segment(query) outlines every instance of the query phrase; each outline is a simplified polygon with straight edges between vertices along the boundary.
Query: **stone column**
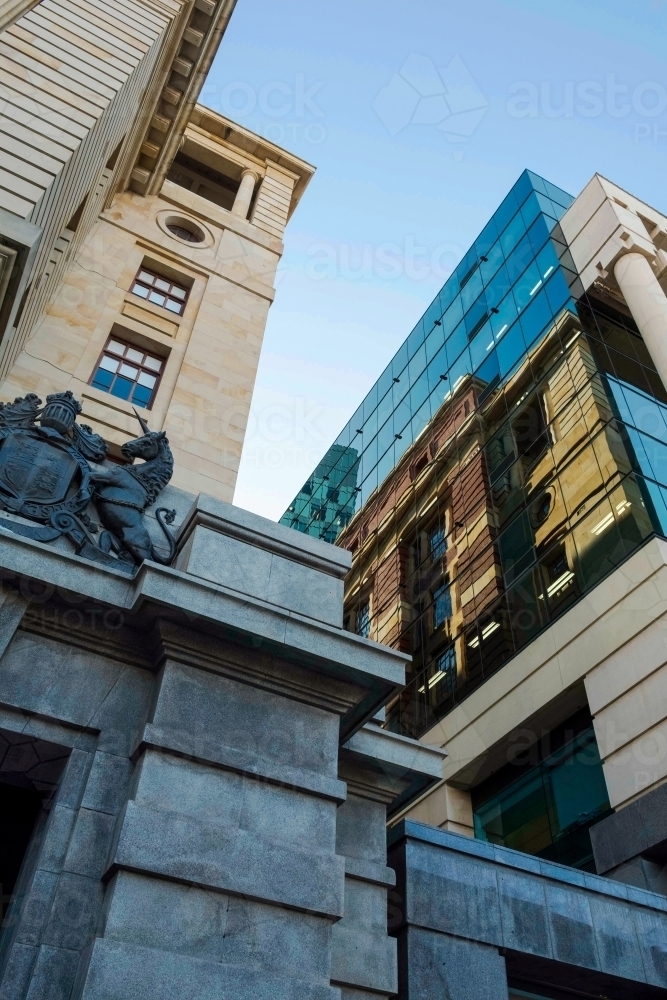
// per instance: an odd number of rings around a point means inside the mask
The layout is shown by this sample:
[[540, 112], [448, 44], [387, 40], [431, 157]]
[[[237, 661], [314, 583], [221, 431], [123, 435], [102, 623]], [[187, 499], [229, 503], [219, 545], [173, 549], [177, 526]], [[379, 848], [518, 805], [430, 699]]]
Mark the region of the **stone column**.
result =
[[246, 168], [241, 175], [241, 182], [232, 208], [231, 213], [243, 219], [247, 219], [249, 209], [256, 184], [259, 178], [257, 172]]
[[643, 338], [663, 384], [667, 387], [667, 297], [663, 291], [646, 257], [635, 251], [622, 256], [617, 262], [614, 268], [614, 273], [622, 293]]

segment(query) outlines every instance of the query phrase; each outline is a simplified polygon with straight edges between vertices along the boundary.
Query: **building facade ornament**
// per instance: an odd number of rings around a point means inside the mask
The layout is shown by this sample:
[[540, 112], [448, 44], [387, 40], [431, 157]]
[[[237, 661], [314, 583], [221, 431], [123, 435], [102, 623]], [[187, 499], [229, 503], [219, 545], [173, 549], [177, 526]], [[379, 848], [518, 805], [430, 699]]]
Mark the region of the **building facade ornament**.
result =
[[144, 558], [169, 564], [175, 552], [175, 543], [167, 525], [173, 522], [174, 512], [161, 507], [155, 516], [167, 539], [168, 552], [165, 558], [156, 552], [143, 519], [144, 512], [170, 480], [173, 469], [173, 459], [165, 433], [151, 431], [146, 422], [137, 414], [143, 432], [142, 436], [126, 443], [121, 450], [128, 463], [139, 457], [144, 460], [139, 466], [114, 464], [102, 466], [108, 451], [107, 443], [87, 426], [75, 421], [83, 408], [70, 391], [48, 395], [44, 407], [38, 396], [32, 393], [9, 404], [0, 404], [0, 508], [13, 517], [0, 517], [0, 527], [41, 542], [51, 542], [65, 534], [74, 545], [77, 554], [132, 574]]

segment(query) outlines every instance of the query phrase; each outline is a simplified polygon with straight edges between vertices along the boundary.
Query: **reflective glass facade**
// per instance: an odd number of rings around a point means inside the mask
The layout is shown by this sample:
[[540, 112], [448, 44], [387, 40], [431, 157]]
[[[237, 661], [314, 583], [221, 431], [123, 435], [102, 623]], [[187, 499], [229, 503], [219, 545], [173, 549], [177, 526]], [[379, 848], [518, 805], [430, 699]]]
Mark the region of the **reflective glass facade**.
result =
[[558, 222], [573, 199], [531, 172], [525, 171], [282, 518], [284, 524], [344, 546], [354, 554], [346, 586], [346, 626], [402, 650], [413, 656], [407, 688], [388, 711], [387, 726], [412, 736], [421, 735], [654, 533], [665, 534], [667, 515], [667, 396], [624, 302], [595, 287], [585, 295]]
[[574, 720], [550, 734], [547, 748], [539, 742], [521, 753], [489, 781], [477, 787], [472, 794], [476, 838], [568, 865], [594, 871], [593, 857], [589, 827], [611, 811], [601, 762], [590, 718]]

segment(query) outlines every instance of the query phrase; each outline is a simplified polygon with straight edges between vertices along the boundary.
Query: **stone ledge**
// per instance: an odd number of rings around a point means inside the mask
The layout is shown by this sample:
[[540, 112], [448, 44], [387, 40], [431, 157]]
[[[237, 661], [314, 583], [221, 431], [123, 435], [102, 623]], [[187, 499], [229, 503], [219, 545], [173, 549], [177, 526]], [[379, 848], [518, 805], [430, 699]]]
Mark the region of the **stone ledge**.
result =
[[208, 765], [213, 765], [232, 772], [265, 781], [269, 783], [303, 792], [341, 804], [346, 798], [345, 783], [336, 779], [283, 764], [273, 766], [268, 762], [248, 752], [214, 743], [206, 745], [200, 737], [188, 738], [188, 734], [170, 731], [149, 723], [144, 728], [143, 736], [131, 756], [136, 761], [147, 748], [163, 751]]
[[197, 525], [203, 525], [211, 529], [300, 564], [308, 566], [343, 581], [351, 565], [351, 554], [345, 550], [306, 535], [235, 506], [200, 493], [178, 531], [177, 541], [178, 549], [182, 551]]
[[357, 880], [384, 887], [393, 887], [396, 883], [396, 878], [394, 870], [378, 863], [365, 860], [352, 858], [345, 856], [345, 874], [346, 876]]
[[459, 834], [452, 833], [409, 820], [404, 820], [388, 832], [388, 847], [394, 847], [403, 840], [411, 840], [443, 848], [506, 868], [543, 877], [544, 879], [566, 884], [573, 888], [586, 890], [618, 900], [637, 904], [652, 909], [667, 913], [667, 897], [608, 879], [602, 876], [594, 875], [504, 847], [500, 847]]

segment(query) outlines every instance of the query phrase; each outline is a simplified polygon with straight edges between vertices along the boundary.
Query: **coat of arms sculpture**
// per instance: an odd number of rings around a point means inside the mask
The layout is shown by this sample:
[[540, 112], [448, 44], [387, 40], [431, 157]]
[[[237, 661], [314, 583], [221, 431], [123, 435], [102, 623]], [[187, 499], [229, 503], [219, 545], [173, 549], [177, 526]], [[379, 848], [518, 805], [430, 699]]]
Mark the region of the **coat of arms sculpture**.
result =
[[[169, 565], [176, 551], [174, 538], [166, 525], [173, 523], [175, 512], [163, 507], [157, 509], [155, 516], [166, 538], [168, 551], [165, 557], [156, 551], [142, 515], [170, 480], [173, 470], [173, 458], [165, 432], [153, 432], [135, 410], [143, 435], [122, 445], [121, 451], [128, 464], [110, 463], [103, 465], [109, 451], [106, 442], [89, 427], [75, 423], [82, 407], [70, 391], [47, 395], [46, 406], [34, 393], [0, 406], [0, 507], [17, 518], [0, 517], [0, 526], [41, 542], [53, 541], [63, 534], [71, 540], [78, 554], [131, 574], [145, 558]], [[144, 460], [138, 465], [131, 464], [136, 457]]]

